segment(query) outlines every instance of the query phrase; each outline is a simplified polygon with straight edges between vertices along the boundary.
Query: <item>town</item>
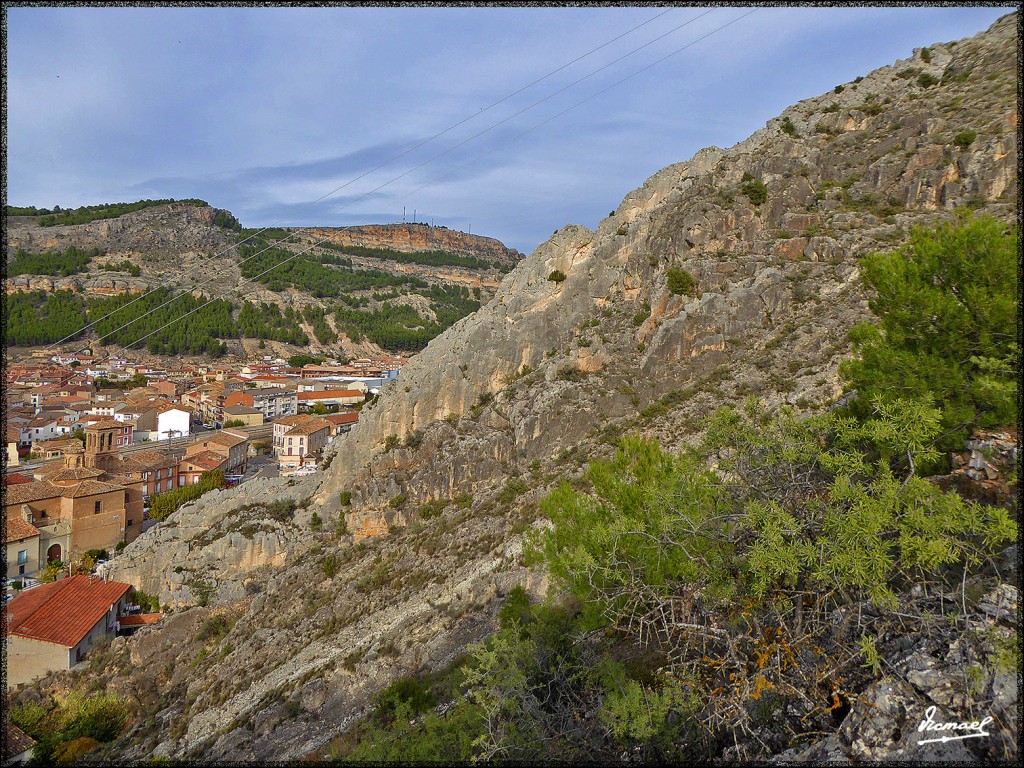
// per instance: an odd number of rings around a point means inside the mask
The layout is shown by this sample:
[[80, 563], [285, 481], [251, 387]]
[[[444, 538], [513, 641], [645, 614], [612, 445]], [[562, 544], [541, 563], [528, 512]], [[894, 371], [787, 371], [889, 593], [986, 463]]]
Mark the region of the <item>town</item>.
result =
[[[263, 356], [246, 363], [159, 365], [157, 357], [144, 363], [85, 354], [36, 351], [28, 362], [7, 365], [4, 392], [6, 443], [4, 487], [6, 582], [4, 601], [10, 618], [8, 687], [53, 669], [73, 667], [100, 636], [129, 632], [158, 615], [141, 613], [128, 590], [104, 579], [104, 563], [177, 506], [211, 488], [235, 486], [249, 479], [314, 473], [330, 440], [357, 424], [361, 408], [398, 376], [406, 357], [314, 363]], [[73, 608], [81, 626], [71, 634], [62, 618]]]

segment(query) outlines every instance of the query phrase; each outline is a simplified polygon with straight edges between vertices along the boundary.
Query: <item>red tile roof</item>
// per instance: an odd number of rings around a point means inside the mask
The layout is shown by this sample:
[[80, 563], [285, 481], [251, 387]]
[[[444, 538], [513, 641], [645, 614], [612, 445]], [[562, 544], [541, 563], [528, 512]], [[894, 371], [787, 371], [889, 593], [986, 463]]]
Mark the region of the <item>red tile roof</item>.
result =
[[121, 627], [143, 626], [156, 623], [162, 617], [162, 613], [145, 614], [127, 615], [119, 619], [119, 623]]
[[39, 530], [30, 523], [26, 522], [22, 517], [14, 515], [7, 515], [7, 528], [6, 532], [5, 543], [9, 543], [26, 539], [39, 535]]
[[26, 590], [13, 599], [5, 608], [5, 626], [8, 633], [70, 648], [78, 644], [106, 614], [132, 587], [128, 584], [101, 580], [85, 575], [78, 575], [73, 577]]
[[30, 483], [20, 484], [8, 487], [4, 504], [9, 507], [15, 504], [21, 504], [44, 499], [60, 497], [63, 489], [57, 487], [45, 481], [34, 481]]
[[359, 418], [359, 412], [355, 412], [353, 413], [347, 413], [327, 414], [321, 417], [336, 425], [352, 424], [358, 422]]
[[183, 464], [191, 464], [199, 467], [205, 470], [211, 470], [220, 468], [228, 459], [224, 455], [211, 451], [204, 451], [194, 455], [188, 455], [180, 461]]
[[322, 390], [324, 391], [302, 392], [298, 392], [298, 401], [303, 402], [327, 399], [344, 398], [363, 398], [365, 394], [357, 390]]
[[33, 478], [24, 475], [19, 473], [14, 473], [4, 476], [4, 487], [8, 486], [34, 482]]

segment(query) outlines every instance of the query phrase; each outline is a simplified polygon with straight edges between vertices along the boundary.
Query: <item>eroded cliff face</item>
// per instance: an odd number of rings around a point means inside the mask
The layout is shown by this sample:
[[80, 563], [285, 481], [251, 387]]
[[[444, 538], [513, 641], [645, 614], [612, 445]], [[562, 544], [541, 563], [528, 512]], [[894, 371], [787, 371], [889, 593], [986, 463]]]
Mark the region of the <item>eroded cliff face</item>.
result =
[[32, 252], [63, 250], [70, 246], [86, 249], [99, 247], [116, 261], [134, 257], [157, 260], [167, 257], [178, 257], [185, 253], [201, 253], [207, 257], [228, 248], [234, 241], [234, 234], [213, 224], [220, 210], [212, 207], [175, 203], [140, 210], [112, 219], [99, 220], [83, 224], [40, 227], [32, 217], [11, 217], [7, 222], [5, 237], [8, 250], [22, 249]]
[[[342, 489], [354, 493], [356, 528], [370, 533], [406, 519], [390, 500], [401, 494], [414, 503], [453, 496], [461, 489], [490, 482], [594, 438], [605, 428], [633, 426], [637, 411], [672, 390], [694, 389], [662, 422], [643, 425], [671, 442], [682, 438], [711, 402], [751, 394], [809, 409], [838, 396], [837, 365], [848, 350], [846, 330], [867, 316], [865, 297], [858, 286], [856, 264], [861, 253], [898, 246], [914, 226], [933, 223], [962, 207], [982, 209], [1012, 220], [1017, 196], [1013, 24], [1004, 20], [987, 35], [952, 46], [933, 46], [929, 63], [916, 56], [878, 70], [840, 90], [796, 104], [745, 141], [728, 150], [710, 148], [651, 177], [593, 231], [573, 225], [558, 232], [505, 277], [492, 302], [433, 341], [363, 415], [358, 426], [338, 443], [338, 455], [316, 500], [327, 506]], [[681, 297], [668, 290], [666, 272], [682, 268], [696, 277], [697, 295]], [[743, 186], [750, 180], [765, 184], [767, 201], [755, 206]], [[930, 74], [937, 83], [926, 88], [918, 83], [919, 74]], [[969, 126], [978, 134], [968, 143], [958, 136]], [[548, 279], [556, 269], [567, 276], [562, 283]]]
[[[321, 473], [297, 485], [284, 480], [223, 492], [203, 506], [184, 507], [113, 560], [111, 572], [183, 606], [196, 597], [189, 581], [209, 578], [214, 606], [175, 613], [167, 624], [116, 644], [98, 676], [112, 690], [143, 690], [139, 723], [103, 756], [124, 761], [159, 755], [199, 760], [293, 759], [320, 747], [343, 728], [395, 677], [444, 663], [492, 626], [497, 597], [518, 582], [540, 595], [543, 578], [522, 566], [520, 536], [538, 521], [538, 501], [560, 480], [575, 478], [588, 460], [607, 454], [623, 431], [655, 436], [670, 450], [696, 438], [713, 409], [755, 394], [770, 406], [784, 403], [811, 413], [839, 396], [838, 362], [849, 353], [848, 328], [869, 314], [857, 273], [858, 255], [900, 245], [914, 225], [935, 223], [965, 205], [1012, 221], [1016, 212], [1016, 17], [1007, 17], [983, 35], [877, 70], [841, 91], [798, 103], [747, 140], [729, 149], [709, 148], [654, 175], [593, 230], [568, 225], [517, 265], [488, 304], [435, 339], [364, 414], [355, 430], [334, 442]], [[218, 646], [191, 639], [211, 610], [237, 620]], [[677, 295], [668, 288], [668, 269], [688, 270], [697, 280], [693, 295]], [[767, 200], [753, 204], [746, 174], [766, 185]], [[296, 508], [281, 516], [267, 504], [291, 498]], [[921, 87], [914, 71], [933, 74], [937, 84]], [[978, 133], [965, 147], [956, 138], [966, 127]]]
[[404, 252], [433, 250], [472, 256], [513, 267], [522, 256], [518, 251], [508, 248], [496, 239], [418, 223], [355, 226], [336, 228], [319, 227], [313, 228], [296, 228], [292, 230], [298, 237], [315, 242], [325, 241], [338, 245], [388, 249]]

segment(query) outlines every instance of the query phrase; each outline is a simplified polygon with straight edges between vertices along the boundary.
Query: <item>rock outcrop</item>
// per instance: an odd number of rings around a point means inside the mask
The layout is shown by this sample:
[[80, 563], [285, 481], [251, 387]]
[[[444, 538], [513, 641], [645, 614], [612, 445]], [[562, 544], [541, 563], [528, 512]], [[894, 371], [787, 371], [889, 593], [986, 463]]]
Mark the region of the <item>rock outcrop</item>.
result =
[[336, 228], [319, 227], [311, 228], [295, 228], [291, 230], [299, 237], [310, 241], [321, 242], [325, 241], [336, 245], [388, 249], [403, 252], [426, 251], [440, 251], [477, 257], [484, 260], [510, 267], [515, 265], [522, 256], [518, 251], [508, 248], [496, 239], [419, 223], [353, 226]]

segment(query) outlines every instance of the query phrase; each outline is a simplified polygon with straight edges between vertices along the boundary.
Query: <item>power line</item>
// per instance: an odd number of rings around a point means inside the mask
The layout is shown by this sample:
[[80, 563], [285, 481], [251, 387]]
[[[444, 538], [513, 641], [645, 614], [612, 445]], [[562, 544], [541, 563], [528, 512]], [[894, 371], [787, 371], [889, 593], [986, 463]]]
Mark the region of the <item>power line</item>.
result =
[[[631, 28], [513, 92], [468, 116], [395, 156], [308, 203], [304, 207], [309, 208], [375, 172], [385, 167], [499, 105], [626, 36], [669, 13], [673, 9], [668, 9]], [[157, 291], [158, 287], [144, 293], [73, 333], [49, 345], [46, 349], [50, 349], [68, 340]], [[217, 258], [246, 243], [269, 229], [279, 226], [283, 223], [279, 221], [274, 224], [263, 228], [209, 258]], [[179, 293], [170, 300], [112, 332], [116, 333], [140, 319], [165, 306], [176, 298]], [[254, 258], [273, 246], [268, 246], [249, 257]], [[337, 213], [341, 208], [328, 213]]]
[[503, 146], [514, 141], [616, 87], [701, 41], [713, 34], [752, 14], [757, 9], [754, 9], [712, 31], [684, 46], [651, 63], [622, 79], [617, 81], [549, 118], [510, 138], [500, 142], [485, 152], [423, 185], [407, 195], [406, 199], [418, 193], [428, 187], [487, 156]]
[[[500, 143], [470, 162], [474, 162], [505, 144], [551, 122], [559, 117], [599, 96], [646, 71], [754, 13], [758, 9], [754, 9], [724, 24], [632, 73], [551, 117], [510, 139]], [[212, 298], [181, 316], [167, 323], [126, 346], [130, 347], [150, 337], [208, 305], [218, 299]], [[242, 278], [242, 282], [251, 282], [317, 247], [327, 239], [323, 239], [311, 245], [252, 278]], [[363, 196], [360, 200], [412, 172], [408, 171]], [[434, 183], [455, 171], [449, 172], [429, 183]]]
[[[606, 64], [561, 88], [506, 117], [496, 123], [481, 131], [435, 155], [353, 200], [351, 200], [329, 211], [329, 214], [337, 213], [364, 200], [371, 195], [389, 186], [395, 182], [422, 168], [440, 158], [465, 145], [509, 121], [517, 117], [562, 93], [595, 75], [622, 61], [690, 24], [711, 13], [714, 9], [710, 9], [669, 30], [655, 38]], [[101, 337], [101, 340], [119, 332], [133, 324], [139, 320], [166, 306], [175, 300], [179, 294], [177, 294], [167, 301], [144, 314], [130, 321], [123, 326]], [[266, 247], [253, 254], [249, 257], [239, 262], [239, 266], [267, 251], [274, 246], [268, 244]], [[329, 238], [324, 238], [298, 254], [295, 255], [297, 256], [310, 250], [323, 242], [327, 242]], [[204, 286], [209, 284], [213, 280], [209, 280], [199, 284]], [[82, 331], [78, 331], [65, 338], [70, 338]], [[471, 118], [467, 118], [455, 125], [459, 125]], [[292, 259], [286, 259], [280, 263], [285, 263]], [[524, 91], [525, 87], [516, 92], [517, 93]], [[317, 200], [324, 200], [325, 195]], [[87, 326], [81, 330], [85, 330], [91, 326]], [[504, 99], [494, 104], [501, 103]], [[357, 178], [362, 178], [369, 173]], [[566, 65], [559, 69], [564, 69]], [[195, 290], [195, 285], [191, 290]]]

